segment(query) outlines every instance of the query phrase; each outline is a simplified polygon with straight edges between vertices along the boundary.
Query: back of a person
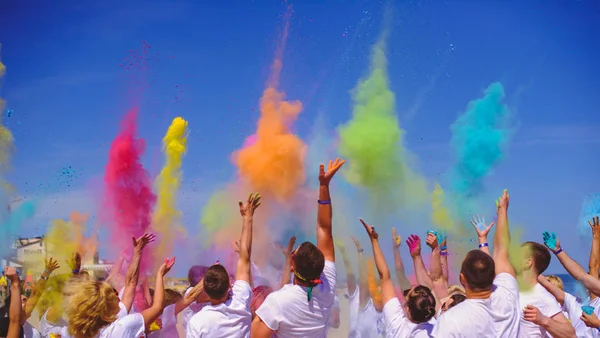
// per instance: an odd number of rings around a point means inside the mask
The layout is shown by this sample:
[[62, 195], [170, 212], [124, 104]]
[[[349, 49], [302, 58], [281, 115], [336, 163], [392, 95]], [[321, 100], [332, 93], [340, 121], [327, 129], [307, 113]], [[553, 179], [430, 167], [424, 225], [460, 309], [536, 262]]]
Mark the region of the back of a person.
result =
[[360, 308], [358, 312], [356, 328], [357, 334], [355, 337], [360, 338], [373, 338], [382, 336], [383, 331], [380, 324], [382, 320], [381, 318], [382, 314], [376, 310], [372, 299], [369, 299], [368, 303], [361, 309]]
[[528, 338], [551, 337], [546, 330], [535, 324], [524, 319], [522, 309], [529, 305], [537, 307], [541, 314], [550, 318], [562, 312], [561, 306], [551, 294], [542, 286], [537, 282], [531, 289], [520, 293], [520, 328], [519, 337]]
[[490, 297], [493, 316], [492, 318], [494, 323], [495, 329], [499, 337], [517, 337], [519, 333], [521, 314], [523, 313], [519, 307], [519, 290], [518, 283], [515, 277], [507, 273], [501, 273], [495, 276], [493, 291]]
[[325, 282], [313, 289], [311, 302], [307, 301], [307, 293], [306, 288], [296, 285], [288, 284], [281, 289], [270, 294], [268, 297], [274, 297], [284, 311], [279, 328], [275, 335], [277, 337], [292, 337], [313, 338], [326, 337], [327, 325], [330, 317], [335, 295], [329, 284]]
[[493, 319], [492, 305], [490, 299], [467, 299], [443, 313], [438, 319], [431, 336], [438, 338], [491, 338], [502, 337], [497, 334]]

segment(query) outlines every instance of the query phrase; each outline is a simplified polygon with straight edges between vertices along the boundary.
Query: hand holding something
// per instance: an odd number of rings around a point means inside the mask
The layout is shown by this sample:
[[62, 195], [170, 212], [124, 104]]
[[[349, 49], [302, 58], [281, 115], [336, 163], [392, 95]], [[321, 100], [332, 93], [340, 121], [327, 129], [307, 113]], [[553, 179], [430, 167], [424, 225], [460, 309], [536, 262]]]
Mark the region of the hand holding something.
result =
[[134, 249], [139, 250], [143, 250], [146, 245], [150, 243], [155, 241], [156, 236], [153, 234], [146, 233], [137, 239], [134, 238], [136, 237], [132, 237], [132, 241], [133, 243]]
[[17, 271], [15, 267], [9, 266], [5, 266], [4, 269], [4, 275], [10, 280], [13, 285], [19, 285], [20, 279], [19, 281], [19, 276], [17, 275]]
[[428, 232], [427, 234], [426, 243], [431, 249], [432, 251], [438, 248], [439, 244], [437, 234], [433, 232]]
[[394, 248], [397, 248], [401, 246], [401, 236], [397, 235], [397, 233], [395, 227], [392, 227], [392, 235]]
[[507, 210], [509, 205], [510, 197], [508, 193], [507, 189], [504, 189], [503, 193], [500, 198], [498, 198], [496, 202], [496, 206], [498, 211], [502, 209], [505, 210]]
[[289, 239], [287, 247], [285, 248], [282, 246], [280, 246], [281, 249], [283, 253], [286, 258], [291, 257], [296, 240], [296, 238], [297, 237], [293, 236]]
[[600, 321], [596, 315], [597, 314], [593, 313], [590, 315], [588, 315], [584, 312], [582, 312], [582, 316], [580, 318], [585, 324], [588, 327], [597, 329], [600, 328]]
[[366, 223], [363, 219], [359, 218], [359, 220], [363, 225], [369, 236], [372, 242], [378, 240], [378, 234], [375, 230], [375, 227], [370, 225]]
[[478, 238], [482, 239], [486, 239], [488, 234], [491, 229], [495, 224], [495, 222], [492, 222], [488, 225], [485, 224], [485, 218], [482, 216], [478, 215], [474, 215], [471, 221], [470, 222], [477, 232]]
[[160, 266], [159, 270], [159, 274], [164, 277], [170, 270], [173, 266], [175, 262], [175, 257], [171, 257], [173, 258], [167, 258], [165, 259], [163, 264]]
[[326, 172], [323, 164], [320, 165], [319, 174], [318, 178], [321, 186], [328, 186], [331, 180], [337, 171], [342, 167], [345, 162], [345, 160], [340, 160], [338, 157], [334, 162], [330, 160], [328, 167]]
[[44, 259], [45, 263], [45, 269], [48, 273], [52, 273], [52, 272], [60, 267], [57, 261], [55, 260], [52, 257], [48, 260]]
[[550, 233], [546, 231], [546, 232], [543, 233], [543, 241], [546, 246], [552, 251], [555, 252], [559, 250], [561, 248], [559, 240], [554, 232]]
[[363, 250], [362, 246], [356, 237], [352, 236], [351, 235], [351, 239], [355, 245], [356, 248], [358, 252], [363, 252]]
[[537, 307], [531, 305], [527, 305], [524, 310], [524, 319], [537, 325], [545, 325], [549, 320], [549, 318], [541, 313]]
[[420, 256], [421, 254], [421, 241], [419, 236], [413, 234], [409, 236], [409, 238], [405, 241], [409, 248], [409, 251], [412, 257]]
[[597, 217], [593, 217], [592, 220], [588, 220], [588, 222], [592, 230], [592, 233], [595, 238], [600, 237], [600, 217], [596, 216]]
[[258, 193], [250, 193], [247, 200], [244, 204], [241, 200], [238, 202], [240, 210], [240, 214], [244, 217], [253, 217], [255, 211], [261, 203], [260, 201], [262, 196]]

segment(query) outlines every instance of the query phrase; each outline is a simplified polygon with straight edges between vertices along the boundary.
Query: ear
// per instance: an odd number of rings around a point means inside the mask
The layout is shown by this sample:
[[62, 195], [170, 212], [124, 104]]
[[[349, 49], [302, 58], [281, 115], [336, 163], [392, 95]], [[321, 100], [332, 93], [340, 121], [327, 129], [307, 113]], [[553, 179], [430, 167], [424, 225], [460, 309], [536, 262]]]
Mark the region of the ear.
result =
[[462, 273], [460, 273], [459, 280], [461, 284], [465, 289], [467, 288], [466, 284], [466, 280], [464, 274]]

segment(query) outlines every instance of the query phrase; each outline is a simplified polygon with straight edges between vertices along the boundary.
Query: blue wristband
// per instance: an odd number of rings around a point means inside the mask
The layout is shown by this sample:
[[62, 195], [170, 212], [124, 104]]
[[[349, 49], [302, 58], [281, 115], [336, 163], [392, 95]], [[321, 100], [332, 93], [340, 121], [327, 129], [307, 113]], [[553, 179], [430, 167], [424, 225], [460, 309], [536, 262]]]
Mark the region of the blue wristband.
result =
[[441, 246], [440, 248], [440, 252], [441, 251], [447, 250], [447, 246]]
[[554, 254], [557, 255], [563, 251], [562, 248], [557, 249], [559, 250], [554, 251]]
[[324, 205], [331, 204], [331, 200], [318, 200], [318, 204]]
[[477, 245], [480, 247], [478, 248], [488, 247], [489, 246], [487, 242], [485, 243], [484, 243]]

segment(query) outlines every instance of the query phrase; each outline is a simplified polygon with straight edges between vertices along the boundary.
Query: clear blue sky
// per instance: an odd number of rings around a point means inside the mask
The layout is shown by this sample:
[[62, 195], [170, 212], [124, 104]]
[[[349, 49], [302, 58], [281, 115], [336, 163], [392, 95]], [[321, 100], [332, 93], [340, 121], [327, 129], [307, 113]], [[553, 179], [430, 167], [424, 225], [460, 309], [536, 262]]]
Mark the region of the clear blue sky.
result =
[[[149, 148], [143, 161], [153, 175], [161, 168], [160, 140], [172, 118], [180, 114], [190, 121], [190, 149], [184, 161], [185, 180], [180, 201], [190, 233], [197, 233], [200, 208], [212, 192], [235, 174], [229, 156], [256, 127], [258, 101], [266, 81], [285, 7], [280, 1], [237, 1], [226, 2], [190, 1], [105, 1], [94, 4], [78, 1], [6, 1], [0, 11], [0, 39], [3, 63], [8, 67], [0, 92], [14, 112], [2, 120], [15, 134], [18, 151], [13, 161], [14, 171], [10, 178], [22, 195], [42, 200], [36, 219], [23, 227], [22, 236], [43, 234], [49, 219], [67, 216], [72, 209], [93, 212], [110, 142], [118, 132], [118, 123], [129, 106], [128, 75], [120, 66], [131, 50], [140, 48], [143, 40], [152, 45], [151, 53], [160, 52], [153, 60], [139, 126]], [[600, 33], [600, 3], [591, 0], [550, 2], [534, 1], [427, 1], [396, 4], [388, 55], [392, 87], [397, 96], [398, 114], [407, 134], [407, 146], [420, 157], [422, 172], [433, 180], [451, 166], [450, 125], [472, 99], [476, 99], [491, 82], [502, 81], [518, 127], [503, 162], [485, 183], [490, 194], [511, 189], [511, 223], [525, 228], [525, 238], [540, 241], [543, 229], [556, 230], [566, 250], [587, 267], [588, 249], [575, 234], [583, 196], [600, 190], [598, 167], [600, 163], [600, 48], [596, 42]], [[307, 138], [319, 113], [325, 115], [330, 131], [351, 117], [349, 91], [367, 70], [369, 50], [381, 30], [383, 2], [330, 1], [295, 3], [281, 83], [289, 98], [301, 100], [306, 105], [295, 127], [299, 135]], [[193, 260], [180, 250], [177, 273], [181, 274]], [[553, 261], [551, 270], [559, 273], [562, 269]], [[76, 172], [61, 173], [70, 165]]]

